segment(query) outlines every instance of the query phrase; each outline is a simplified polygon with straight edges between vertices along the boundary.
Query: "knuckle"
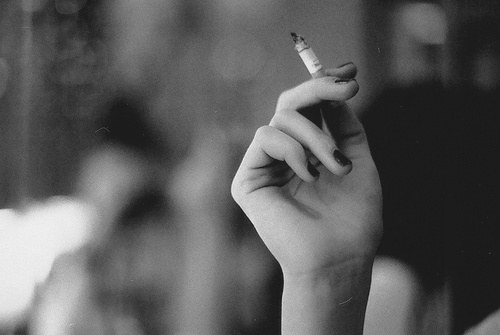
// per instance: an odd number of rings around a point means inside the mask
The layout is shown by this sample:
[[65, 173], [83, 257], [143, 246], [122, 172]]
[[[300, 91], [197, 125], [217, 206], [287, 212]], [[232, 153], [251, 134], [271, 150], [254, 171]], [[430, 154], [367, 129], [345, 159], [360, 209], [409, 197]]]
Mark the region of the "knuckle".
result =
[[282, 110], [277, 110], [275, 114], [271, 120], [270, 124], [271, 126], [279, 128], [280, 127], [285, 123], [285, 117], [286, 117]]
[[290, 98], [290, 91], [292, 90], [287, 90], [285, 91], [284, 91], [279, 95], [276, 106], [276, 111], [278, 111], [285, 108], [287, 105]]
[[249, 194], [255, 189], [255, 182], [244, 178], [235, 177], [235, 178], [231, 184], [230, 192], [233, 199], [243, 210], [243, 208]]
[[239, 203], [239, 186], [235, 179], [233, 181], [231, 185], [231, 189], [230, 190], [232, 198], [237, 202], [235, 203]]
[[288, 159], [297, 160], [301, 161], [306, 159], [306, 156], [304, 148], [299, 142], [291, 141], [286, 144], [286, 147], [282, 150], [284, 150], [285, 157], [288, 157]]
[[285, 149], [291, 153], [299, 153], [304, 150], [303, 149], [302, 145], [298, 142], [294, 141], [289, 141], [287, 144], [287, 148]]
[[272, 131], [272, 127], [267, 125], [257, 128], [254, 138], [257, 141], [261, 141], [261, 139], [268, 137]]
[[231, 188], [230, 190], [232, 198], [234, 199], [237, 204], [240, 204], [242, 200], [243, 190], [243, 186], [239, 179], [240, 178], [235, 177], [232, 182], [231, 184]]

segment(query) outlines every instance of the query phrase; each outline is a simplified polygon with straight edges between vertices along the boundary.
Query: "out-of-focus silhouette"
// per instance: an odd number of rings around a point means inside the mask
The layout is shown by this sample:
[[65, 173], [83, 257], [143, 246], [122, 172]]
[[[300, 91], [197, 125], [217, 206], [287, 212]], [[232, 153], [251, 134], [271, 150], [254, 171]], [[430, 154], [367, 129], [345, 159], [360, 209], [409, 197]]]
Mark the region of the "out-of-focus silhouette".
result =
[[[411, 316], [405, 324], [407, 330], [421, 334], [443, 333], [460, 334], [500, 307], [500, 291], [497, 286], [500, 263], [498, 243], [500, 232], [497, 227], [500, 212], [496, 204], [499, 198], [500, 175], [495, 167], [494, 153], [500, 149], [498, 105], [498, 67], [500, 63], [499, 41], [500, 33], [498, 20], [481, 17], [462, 24], [450, 33], [449, 48], [459, 50], [453, 61], [458, 64], [458, 73], [454, 73], [451, 80], [447, 81], [439, 64], [445, 56], [443, 46], [414, 42], [412, 57], [432, 62], [424, 67], [427, 72], [406, 70], [406, 76], [418, 73], [407, 81], [396, 69], [396, 75], [367, 108], [363, 120], [380, 175], [384, 193], [384, 235], [379, 253], [402, 261], [401, 274], [406, 266], [410, 266], [411, 280], [403, 279], [416, 293], [405, 301], [410, 305]], [[404, 67], [411, 67], [413, 62], [407, 61]], [[439, 56], [433, 64], [431, 56]], [[404, 64], [404, 58], [395, 63]]]

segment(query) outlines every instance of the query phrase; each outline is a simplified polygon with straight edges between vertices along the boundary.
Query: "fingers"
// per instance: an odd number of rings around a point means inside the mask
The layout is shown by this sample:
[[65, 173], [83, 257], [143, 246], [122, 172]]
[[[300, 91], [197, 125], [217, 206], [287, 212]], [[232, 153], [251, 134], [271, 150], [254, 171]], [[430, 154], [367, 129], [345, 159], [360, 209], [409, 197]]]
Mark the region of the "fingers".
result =
[[344, 101], [350, 99], [358, 92], [359, 88], [358, 84], [355, 79], [348, 79], [338, 78], [330, 76], [326, 76], [318, 79], [310, 80], [282, 93], [277, 101], [276, 111], [285, 110], [297, 110], [313, 106], [325, 101]]
[[[353, 78], [357, 71], [355, 64], [348, 63], [335, 69], [326, 70], [327, 76], [305, 82], [287, 91], [283, 92], [278, 100], [275, 115], [270, 124], [295, 139], [302, 145], [313, 153], [331, 173], [341, 176], [347, 174], [352, 170], [352, 162], [338, 149], [333, 138], [298, 111], [304, 112], [312, 107], [325, 106], [324, 102], [335, 102], [347, 100], [354, 96], [360, 87]], [[353, 134], [349, 122], [343, 122], [338, 127], [328, 127], [329, 130], [333, 129], [340, 134], [342, 141]], [[323, 117], [330, 113], [335, 117], [327, 117], [328, 122], [339, 118], [336, 108], [328, 108], [323, 111]], [[344, 111], [339, 110], [339, 114], [345, 114]], [[319, 108], [315, 113], [319, 114]], [[337, 135], [332, 132], [333, 136]]]
[[349, 154], [348, 148], [362, 144], [367, 147], [367, 141], [364, 129], [361, 123], [357, 117], [349, 108], [346, 104], [336, 107], [335, 111], [323, 113], [325, 123], [328, 128], [330, 133], [333, 134], [335, 141], [345, 154]]
[[357, 73], [357, 67], [351, 62], [350, 62], [333, 69], [326, 69], [325, 71], [328, 76], [331, 76], [344, 79], [350, 79], [355, 78], [355, 77]]
[[312, 122], [296, 111], [279, 111], [272, 119], [270, 125], [280, 130], [294, 139], [304, 147], [313, 153], [316, 158], [332, 173], [340, 176], [348, 174], [352, 169], [352, 163], [337, 147], [333, 139], [319, 128]]
[[[307, 182], [314, 182], [319, 176], [319, 172], [309, 161], [304, 148], [300, 143], [286, 134], [275, 128], [270, 126], [264, 126], [258, 129], [252, 142], [249, 147], [233, 180], [231, 187], [231, 193], [234, 200], [241, 205], [246, 197], [248, 195], [261, 188], [271, 186], [282, 186], [292, 179], [294, 175]], [[285, 162], [286, 164], [276, 164], [278, 161]]]
[[[271, 121], [270, 125], [259, 128], [243, 159], [239, 170], [234, 180], [232, 190], [247, 194], [265, 185], [275, 185], [286, 182], [295, 175], [307, 182], [313, 182], [318, 178], [319, 173], [309, 160], [307, 150], [315, 156], [309, 159], [317, 159], [332, 173], [339, 176], [347, 174], [352, 170], [352, 162], [338, 149], [334, 139], [299, 112], [309, 107], [314, 110], [326, 102], [341, 102], [349, 99], [355, 95], [359, 88], [357, 82], [353, 79], [356, 74], [356, 67], [351, 62], [336, 69], [325, 70], [328, 76], [307, 81], [287, 91], [283, 92], [278, 100], [275, 115]], [[283, 164], [276, 164], [277, 161], [285, 162], [288, 167]], [[328, 111], [335, 113], [335, 109]]]
[[295, 139], [276, 128], [269, 126], [263, 126], [257, 130], [256, 134], [241, 164], [249, 169], [256, 169], [268, 167], [276, 160], [286, 162], [289, 167], [304, 181], [311, 182], [315, 180], [319, 174], [315, 168], [309, 162], [304, 147]]

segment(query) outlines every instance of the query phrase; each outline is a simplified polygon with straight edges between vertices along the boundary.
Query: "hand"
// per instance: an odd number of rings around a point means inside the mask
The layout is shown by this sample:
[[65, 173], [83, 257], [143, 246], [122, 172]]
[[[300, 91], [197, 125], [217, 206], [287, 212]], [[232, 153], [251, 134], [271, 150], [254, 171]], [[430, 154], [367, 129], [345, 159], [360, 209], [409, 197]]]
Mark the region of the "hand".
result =
[[[232, 185], [232, 195], [252, 222], [264, 242], [280, 264], [284, 275], [282, 334], [362, 334], [364, 318], [370, 283], [373, 260], [382, 232], [381, 207], [381, 189], [377, 170], [371, 157], [363, 128], [359, 121], [343, 102], [357, 94], [358, 86], [354, 78], [357, 70], [352, 63], [340, 68], [325, 71], [328, 76], [311, 80], [283, 93], [278, 100], [275, 114], [269, 125], [258, 130], [243, 159]], [[321, 129], [312, 121], [323, 122]]]
[[[283, 93], [278, 100], [275, 114], [270, 124], [259, 129], [244, 158], [232, 184], [232, 194], [256, 228], [261, 237], [280, 264], [285, 274], [296, 275], [320, 272], [338, 265], [353, 264], [372, 258], [378, 245], [381, 234], [381, 190], [377, 171], [370, 154], [366, 137], [361, 124], [353, 113], [341, 102], [354, 96], [358, 89], [357, 83], [353, 78], [357, 70], [352, 63], [343, 67], [327, 71], [327, 77], [311, 80]], [[316, 118], [321, 111], [327, 127], [322, 130], [306, 117]]]

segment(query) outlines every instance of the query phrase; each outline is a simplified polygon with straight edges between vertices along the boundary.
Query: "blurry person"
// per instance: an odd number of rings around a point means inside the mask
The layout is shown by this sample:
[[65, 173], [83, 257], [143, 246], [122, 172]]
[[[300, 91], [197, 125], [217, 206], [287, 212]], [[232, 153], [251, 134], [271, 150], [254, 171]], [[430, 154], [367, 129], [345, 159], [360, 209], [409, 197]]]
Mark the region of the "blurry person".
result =
[[[78, 252], [64, 255], [57, 260], [47, 284], [41, 287], [31, 326], [33, 334], [116, 334], [127, 332], [138, 334], [191, 333], [230, 333], [235, 331], [253, 334], [275, 333], [279, 328], [279, 313], [272, 301], [279, 298], [280, 288], [268, 287], [274, 282], [275, 264], [255, 236], [239, 226], [244, 221], [230, 198], [229, 187], [230, 149], [220, 130], [207, 128], [205, 132], [197, 134], [187, 154], [177, 153], [166, 155], [170, 150], [147, 121], [148, 112], [139, 98], [127, 93], [111, 101], [106, 107], [104, 118], [96, 123], [102, 143], [89, 153], [83, 165], [75, 197], [87, 205], [94, 215], [91, 223], [91, 238]], [[228, 221], [235, 227], [227, 227]]]
[[[92, 334], [129, 332], [138, 334], [189, 333], [229, 333], [235, 329], [248, 332], [247, 328], [259, 331], [263, 324], [279, 325], [279, 318], [271, 318], [269, 298], [280, 293], [266, 294], [266, 301], [253, 299], [255, 292], [266, 292], [268, 282], [277, 267], [250, 229], [242, 230], [239, 225], [245, 220], [230, 197], [231, 160], [236, 150], [211, 118], [212, 113], [204, 113], [210, 102], [205, 84], [213, 79], [207, 76], [206, 59], [210, 42], [204, 20], [206, 6], [192, 1], [153, 1], [147, 6], [141, 3], [117, 0], [102, 5], [88, 8], [105, 21], [107, 69], [111, 74], [105, 83], [108, 95], [103, 98], [110, 101], [100, 110], [104, 115], [91, 130], [98, 144], [87, 153], [74, 189], [74, 197], [87, 204], [96, 218], [90, 222], [92, 229], [90, 241], [77, 252], [60, 257], [53, 268], [47, 283], [39, 288], [31, 327], [34, 334]], [[75, 12], [85, 6], [85, 2], [79, 2]], [[247, 324], [243, 323], [241, 314], [246, 314]]]
[[[374, 281], [382, 286], [372, 287], [374, 295], [373, 310], [379, 317], [368, 321], [388, 328], [389, 320], [401, 325], [399, 314], [383, 313], [377, 306], [401, 306], [400, 311], [405, 310], [406, 319], [403, 323], [407, 333], [430, 334], [460, 334], [477, 324], [500, 306], [500, 291], [494, 283], [498, 282], [498, 241], [500, 237], [497, 226], [500, 215], [497, 204], [500, 179], [492, 153], [499, 150], [498, 84], [497, 75], [499, 60], [498, 43], [500, 32], [496, 21], [483, 18], [462, 24], [450, 36], [449, 44], [453, 46], [453, 72], [445, 81], [439, 71], [425, 79], [415, 77], [410, 81], [393, 80], [366, 108], [362, 120], [369, 138], [373, 155], [379, 171], [384, 193], [384, 234], [378, 255], [390, 257], [390, 262], [380, 262], [388, 272], [374, 271], [381, 277]], [[407, 287], [404, 294], [385, 295], [393, 302], [386, 302], [375, 290], [387, 290], [396, 287]], [[424, 50], [431, 50], [437, 46], [419, 45]], [[389, 272], [393, 274], [393, 281], [386, 279]], [[388, 333], [399, 334], [402, 330], [396, 330]]]
[[443, 163], [448, 152], [443, 134], [448, 130], [448, 112], [441, 70], [448, 27], [444, 11], [438, 4], [410, 2], [396, 5], [391, 13], [390, 46], [386, 83], [363, 111], [361, 119], [369, 138], [373, 156], [379, 170], [384, 196], [384, 233], [378, 253], [380, 260], [375, 262], [374, 278], [367, 315], [366, 334], [446, 334], [450, 320], [444, 258], [445, 251], [444, 220], [443, 207], [447, 193], [445, 183], [447, 171]]
[[[279, 329], [279, 293], [278, 267], [252, 229], [241, 227], [246, 220], [230, 197], [230, 183], [238, 148], [207, 106], [216, 105], [210, 95], [213, 81], [208, 65], [214, 39], [210, 25], [211, 5], [188, 0], [150, 1], [146, 7], [143, 3], [117, 0], [109, 2], [44, 2], [39, 5], [59, 20], [79, 22], [84, 29], [87, 15], [99, 21], [91, 30], [103, 37], [102, 64], [106, 66], [106, 76], [93, 80], [105, 87], [100, 109], [91, 111], [100, 118], [85, 130], [96, 145], [85, 153], [77, 181], [72, 181], [73, 197], [90, 208], [92, 235], [79, 251], [59, 257], [47, 281], [37, 289], [31, 331], [36, 334], [109, 333], [206, 333], [223, 334], [237, 331], [252, 334], [272, 333]], [[78, 47], [82, 44], [68, 37], [69, 45]], [[61, 8], [73, 9], [72, 13], [61, 13]], [[71, 73], [72, 65], [64, 62]], [[54, 70], [62, 70], [58, 62]], [[84, 96], [88, 92], [75, 89]], [[70, 76], [78, 81], [82, 76]], [[37, 12], [35, 16], [46, 17]]]
[[[484, 320], [489, 324], [488, 328], [478, 324], [476, 334], [491, 334], [498, 333], [498, 328], [491, 327], [495, 317], [488, 317], [500, 309], [500, 288], [496, 285], [500, 280], [500, 251], [498, 222], [500, 221], [500, 211], [498, 205], [500, 197], [500, 175], [494, 154], [500, 150], [500, 133], [498, 129], [500, 118], [498, 111], [500, 100], [500, 83], [498, 77], [500, 66], [500, 26], [497, 12], [467, 20], [458, 27], [455, 39], [456, 50], [460, 52], [456, 54], [457, 76], [448, 93], [448, 102], [450, 129], [446, 149], [450, 151], [448, 174], [450, 179], [448, 188], [454, 195], [454, 206], [447, 211], [446, 224], [447, 248], [446, 261], [453, 301], [453, 332], [460, 333]], [[459, 142], [464, 144], [459, 148], [455, 144]], [[471, 167], [475, 167], [473, 173], [469, 173]], [[483, 331], [489, 328], [489, 332]]]
[[[126, 332], [137, 334], [192, 333], [229, 333], [236, 330], [243, 331], [249, 326], [239, 321], [243, 306], [236, 301], [240, 291], [251, 296], [262, 289], [269, 279], [269, 272], [273, 267], [262, 253], [262, 246], [253, 243], [253, 250], [244, 250], [244, 245], [251, 242], [245, 235], [238, 241], [238, 227], [231, 229], [226, 226], [227, 222], [242, 223], [229, 194], [229, 150], [221, 150], [227, 143], [217, 131], [208, 129], [195, 138], [188, 154], [172, 153], [155, 130], [147, 121], [148, 111], [139, 98], [127, 93], [111, 101], [106, 107], [104, 118], [96, 123], [103, 142], [89, 153], [83, 165], [75, 197], [91, 207], [96, 216], [91, 223], [91, 240], [78, 252], [64, 255], [58, 259], [47, 284], [41, 289], [32, 326], [33, 334], [119, 334]], [[250, 277], [261, 284], [247, 292], [242, 290]], [[261, 301], [259, 305], [250, 307], [253, 315], [256, 307], [268, 312], [267, 302]], [[243, 266], [249, 267], [244, 278], [240, 273]], [[257, 255], [265, 257], [252, 262]], [[280, 323], [278, 319], [270, 324]]]
[[127, 332], [137, 334], [161, 334], [164, 330], [167, 315], [166, 291], [175, 291], [173, 285], [179, 262], [176, 256], [178, 243], [174, 219], [166, 220], [169, 204], [162, 186], [165, 182], [158, 156], [160, 142], [143, 119], [144, 111], [139, 102], [130, 97], [112, 102], [105, 120], [101, 120], [104, 144], [90, 155], [82, 169], [77, 196], [91, 207], [97, 215], [91, 224], [92, 231], [90, 243], [78, 252], [60, 257], [57, 261], [47, 286], [43, 288], [32, 325], [32, 331], [36, 334], [111, 334]]

